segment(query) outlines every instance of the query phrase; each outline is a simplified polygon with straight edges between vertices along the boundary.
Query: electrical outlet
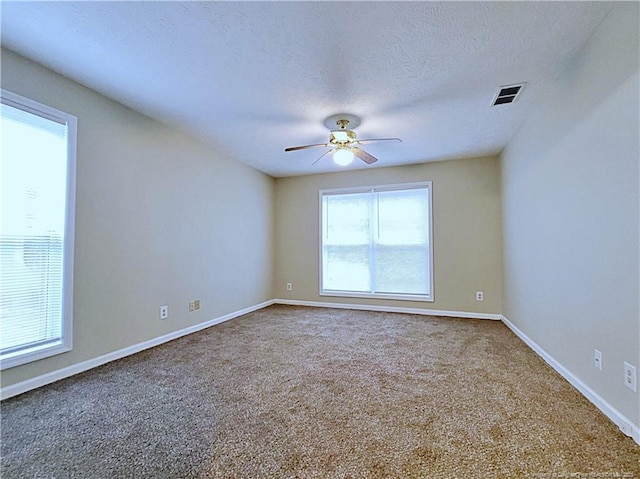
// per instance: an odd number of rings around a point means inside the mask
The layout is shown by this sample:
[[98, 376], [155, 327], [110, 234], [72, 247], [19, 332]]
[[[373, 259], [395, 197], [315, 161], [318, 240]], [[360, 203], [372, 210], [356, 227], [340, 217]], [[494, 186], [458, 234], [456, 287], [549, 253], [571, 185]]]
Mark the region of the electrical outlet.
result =
[[168, 318], [168, 306], [166, 305], [164, 305], [160, 307], [160, 320], [163, 320]]
[[476, 301], [482, 302], [484, 300], [483, 291], [476, 291]]
[[636, 368], [632, 365], [624, 361], [624, 384], [634, 392], [637, 390], [637, 385]]
[[195, 303], [194, 301], [190, 301], [189, 304], [189, 312], [194, 312], [195, 310]]
[[200, 308], [200, 300], [198, 299], [196, 300], [194, 300], [194, 308], [195, 310], [199, 310]]
[[286, 287], [287, 291], [292, 291], [292, 282], [291, 284], [290, 282], [286, 284]]
[[594, 351], [594, 365], [597, 369], [602, 370], [602, 352], [596, 349]]

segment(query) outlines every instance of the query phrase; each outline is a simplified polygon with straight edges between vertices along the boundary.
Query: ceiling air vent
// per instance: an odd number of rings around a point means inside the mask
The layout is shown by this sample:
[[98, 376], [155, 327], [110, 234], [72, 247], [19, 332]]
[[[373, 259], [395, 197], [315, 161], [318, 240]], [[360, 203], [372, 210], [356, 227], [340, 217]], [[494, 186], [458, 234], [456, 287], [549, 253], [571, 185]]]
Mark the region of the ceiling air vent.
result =
[[492, 106], [511, 103], [515, 101], [522, 89], [524, 85], [524, 84], [509, 85], [500, 87], [498, 92], [495, 97], [492, 103]]

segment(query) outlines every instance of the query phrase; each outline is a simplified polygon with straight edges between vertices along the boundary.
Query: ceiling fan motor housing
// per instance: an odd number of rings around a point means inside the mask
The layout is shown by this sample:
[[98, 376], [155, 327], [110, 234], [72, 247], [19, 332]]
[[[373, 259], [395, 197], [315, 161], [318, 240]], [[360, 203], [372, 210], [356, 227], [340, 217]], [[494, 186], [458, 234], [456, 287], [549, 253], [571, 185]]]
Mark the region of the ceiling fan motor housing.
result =
[[336, 145], [347, 145], [352, 143], [356, 141], [356, 135], [354, 131], [350, 130], [332, 130], [330, 134], [330, 143]]

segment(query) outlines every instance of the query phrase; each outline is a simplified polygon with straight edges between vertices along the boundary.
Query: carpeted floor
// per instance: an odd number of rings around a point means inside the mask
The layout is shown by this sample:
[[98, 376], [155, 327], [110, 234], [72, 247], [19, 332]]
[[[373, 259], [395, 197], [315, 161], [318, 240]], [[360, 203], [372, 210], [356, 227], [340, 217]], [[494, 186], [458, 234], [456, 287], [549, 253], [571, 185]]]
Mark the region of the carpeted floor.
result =
[[2, 478], [430, 478], [640, 478], [640, 448], [499, 322], [303, 307], [273, 306], [2, 402]]

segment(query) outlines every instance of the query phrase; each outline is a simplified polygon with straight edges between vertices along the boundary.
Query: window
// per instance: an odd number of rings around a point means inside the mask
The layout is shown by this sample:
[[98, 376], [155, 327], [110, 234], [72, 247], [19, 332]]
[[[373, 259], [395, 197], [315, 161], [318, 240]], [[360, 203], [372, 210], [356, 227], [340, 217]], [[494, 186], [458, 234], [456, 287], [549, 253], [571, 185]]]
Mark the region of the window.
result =
[[72, 345], [72, 291], [74, 223], [76, 129], [76, 118], [67, 114], [1, 89], [0, 115], [2, 139], [0, 167], [0, 333], [0, 366], [5, 369], [70, 350]]
[[325, 295], [433, 301], [433, 291], [431, 197], [431, 182], [413, 184], [350, 189], [320, 191], [321, 202], [321, 263], [320, 294]]

